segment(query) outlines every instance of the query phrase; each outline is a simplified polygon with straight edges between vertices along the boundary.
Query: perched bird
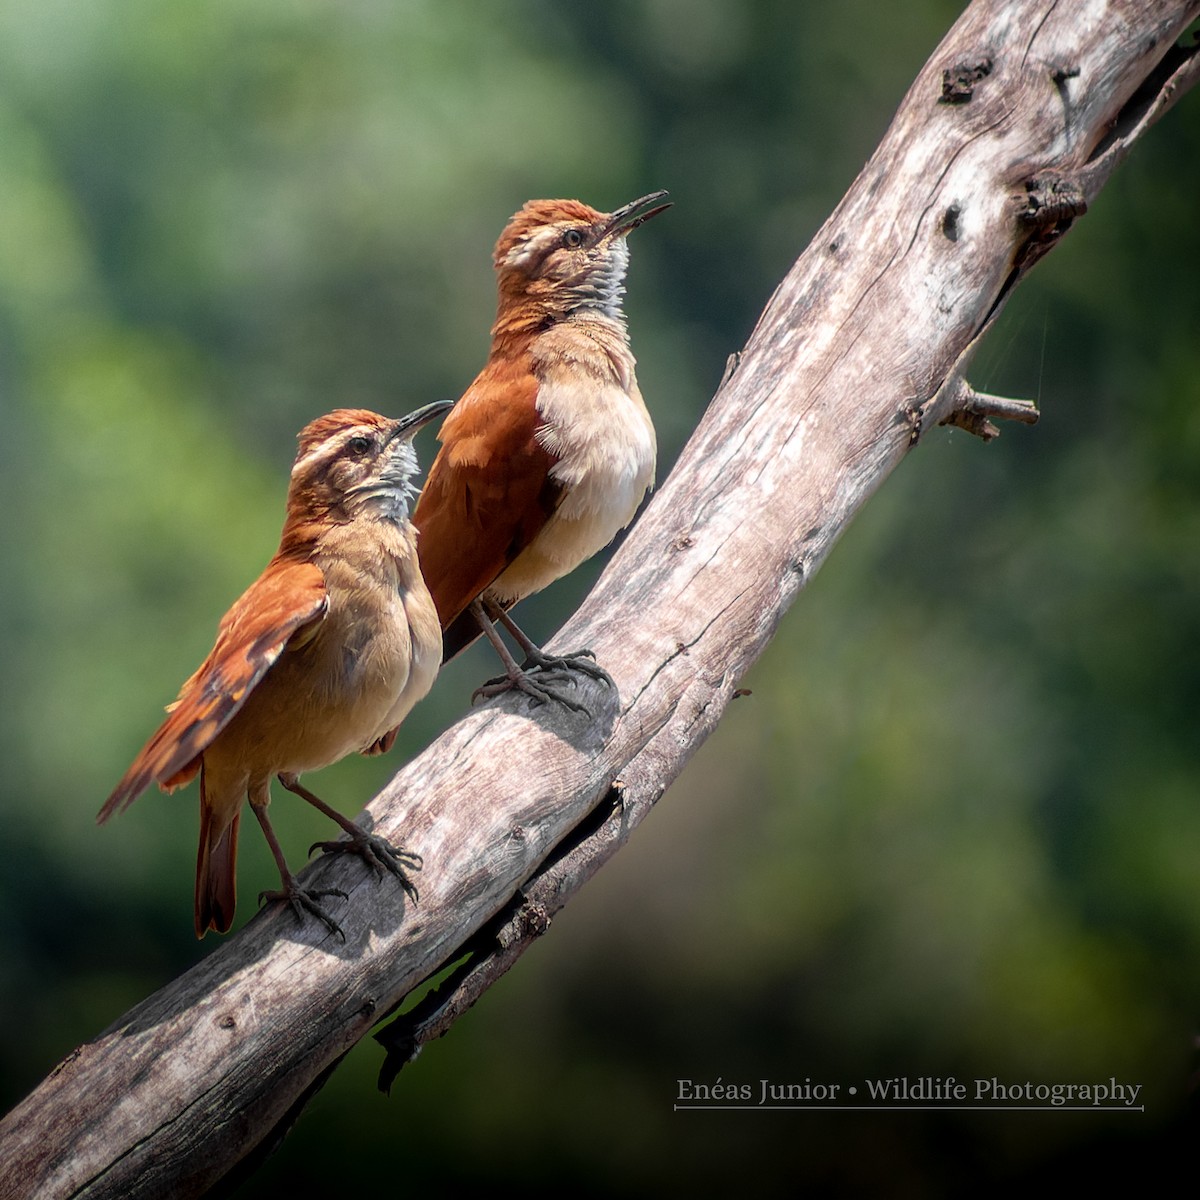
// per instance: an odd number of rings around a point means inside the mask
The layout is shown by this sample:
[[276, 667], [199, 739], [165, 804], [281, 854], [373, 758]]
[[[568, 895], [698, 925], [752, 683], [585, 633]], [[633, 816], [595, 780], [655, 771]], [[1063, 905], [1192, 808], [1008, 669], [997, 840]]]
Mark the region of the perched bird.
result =
[[420, 427], [452, 407], [442, 401], [395, 421], [365, 410], [339, 409], [312, 422], [301, 431], [287, 497], [287, 513], [278, 550], [262, 574], [220, 621], [215, 647], [168, 708], [169, 715], [139, 754], [98, 814], [101, 823], [125, 808], [153, 782], [169, 793], [200, 775], [200, 833], [195, 896], [195, 933], [228, 931], [234, 918], [236, 845], [243, 799], [248, 800], [278, 865], [283, 889], [259, 897], [287, 900], [301, 920], [305, 909], [341, 933], [319, 899], [336, 891], [303, 889], [291, 873], [267, 815], [271, 776], [341, 825], [351, 840], [317, 844], [326, 850], [359, 853], [377, 873], [389, 870], [415, 899], [405, 868], [419, 869], [420, 858], [364, 831], [303, 787], [297, 777], [385, 740], [432, 686], [441, 661], [441, 639], [436, 610], [419, 571], [415, 532], [408, 518], [417, 462], [411, 439]]
[[[487, 363], [446, 419], [439, 433], [441, 446], [414, 512], [422, 571], [433, 596], [444, 633], [444, 661], [485, 633], [500, 654], [507, 674], [478, 690], [485, 697], [516, 686], [540, 701], [552, 697], [574, 708], [582, 707], [552, 686], [577, 668], [611, 683], [587, 651], [549, 657], [521, 632], [506, 612], [514, 603], [562, 577], [602, 548], [633, 518], [655, 475], [655, 432], [638, 388], [621, 304], [628, 261], [627, 234], [667, 208], [662, 190], [604, 214], [577, 200], [532, 200], [511, 218], [494, 249], [499, 304]], [[527, 656], [529, 672], [520, 670], [492, 625], [497, 619], [509, 630]]]

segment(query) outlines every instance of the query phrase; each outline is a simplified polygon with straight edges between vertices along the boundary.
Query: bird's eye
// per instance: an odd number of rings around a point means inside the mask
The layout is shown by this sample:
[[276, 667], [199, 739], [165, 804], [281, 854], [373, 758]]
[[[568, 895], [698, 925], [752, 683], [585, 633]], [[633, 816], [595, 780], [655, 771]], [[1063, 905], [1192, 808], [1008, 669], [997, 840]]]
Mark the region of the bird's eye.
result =
[[356, 435], [349, 440], [348, 447], [353, 454], [361, 456], [369, 451], [372, 445], [372, 441], [369, 437], [362, 435]]
[[572, 249], [580, 247], [584, 241], [584, 233], [576, 227], [565, 230], [562, 236], [562, 241], [564, 246]]

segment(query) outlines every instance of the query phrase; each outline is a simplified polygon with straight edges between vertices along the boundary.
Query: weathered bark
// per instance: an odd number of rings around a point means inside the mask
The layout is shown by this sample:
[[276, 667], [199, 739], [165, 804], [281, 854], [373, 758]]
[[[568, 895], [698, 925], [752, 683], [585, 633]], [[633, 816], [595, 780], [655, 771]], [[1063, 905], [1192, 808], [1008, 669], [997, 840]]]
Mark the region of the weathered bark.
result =
[[470, 714], [403, 770], [370, 806], [365, 820], [426, 858], [419, 906], [351, 861], [320, 861], [306, 873], [309, 883], [346, 889], [345, 943], [277, 908], [262, 914], [205, 960], [77, 1050], [0, 1125], [0, 1195], [191, 1196], [210, 1186], [282, 1125], [340, 1057], [408, 993], [475, 938], [476, 959], [388, 1038], [396, 1054], [437, 1033], [515, 958], [548, 917], [627, 837], [717, 722], [742, 678], [856, 510], [930, 427], [950, 419], [986, 434], [986, 417], [1014, 415], [968, 389], [960, 376], [970, 353], [1020, 278], [1083, 211], [1136, 138], [1196, 79], [1200, 57], [1173, 44], [1200, 9], [1200, 0], [1093, 0], [1089, 3], [977, 0], [920, 72], [879, 149], [775, 294], [672, 473], [588, 599], [556, 639], [558, 647], [590, 645], [616, 681], [617, 694], [581, 684], [598, 720], [506, 697]]

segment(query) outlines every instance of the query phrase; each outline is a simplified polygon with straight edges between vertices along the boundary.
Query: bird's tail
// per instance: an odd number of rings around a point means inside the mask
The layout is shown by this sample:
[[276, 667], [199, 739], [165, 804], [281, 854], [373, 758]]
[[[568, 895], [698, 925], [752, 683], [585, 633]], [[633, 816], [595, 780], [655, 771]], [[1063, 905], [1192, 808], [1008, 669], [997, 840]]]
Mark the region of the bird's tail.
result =
[[195, 931], [199, 939], [211, 928], [220, 933], [228, 932], [233, 922], [236, 904], [236, 854], [240, 811], [221, 829], [216, 828], [213, 808], [206, 801], [203, 772], [201, 778], [200, 832], [195, 893]]

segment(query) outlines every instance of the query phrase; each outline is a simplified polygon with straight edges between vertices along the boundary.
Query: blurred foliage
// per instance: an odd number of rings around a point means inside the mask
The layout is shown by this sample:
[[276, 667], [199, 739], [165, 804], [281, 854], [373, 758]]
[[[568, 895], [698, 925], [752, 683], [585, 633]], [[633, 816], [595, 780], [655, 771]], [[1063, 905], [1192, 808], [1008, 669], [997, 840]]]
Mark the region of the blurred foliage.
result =
[[[561, 1184], [582, 1192], [818, 1187], [837, 1193], [952, 1194], [1025, 1180], [1113, 1178], [1168, 1147], [1186, 1113], [1200, 983], [1200, 344], [1199, 99], [1189, 96], [1139, 147], [1080, 226], [1018, 292], [974, 365], [976, 386], [1040, 399], [1043, 421], [986, 447], [958, 432], [931, 437], [870, 504], [788, 618], [721, 728], [626, 850], [578, 897], [522, 963], [383, 1097], [373, 1089], [379, 1048], [358, 1046], [245, 1195], [403, 1181], [406, 1188]], [[216, 619], [273, 551], [296, 429], [329, 407], [358, 403], [396, 413], [461, 391], [483, 360], [494, 302], [489, 250], [507, 215], [531, 195], [577, 195], [603, 208], [666, 186], [677, 206], [635, 242], [628, 303], [641, 378], [669, 466], [773, 287], [869, 156], [914, 74], [958, 13], [955, 3], [913, 0], [901, 14], [856, 0], [803, 5], [774, 0], [404, 2], [20, 0], [0, 10], [0, 495], [5, 513], [0, 766], [0, 1004], [6, 1017], [0, 1071], [7, 1108], [69, 1050], [207, 951], [190, 934], [196, 799], [151, 797], [101, 831], [93, 813], [209, 644]], [[676, 1081], [854, 1080], [891, 1074], [1142, 1083], [1146, 1115], [674, 1113]], [[480, 649], [450, 667], [386, 760], [345, 761], [317, 779], [318, 790], [350, 812], [456, 716], [491, 664]], [[527, 627], [545, 635], [586, 592], [597, 562], [524, 607]], [[273, 870], [260, 838], [245, 838], [242, 915]], [[292, 855], [325, 830], [285, 798], [276, 821]]]

